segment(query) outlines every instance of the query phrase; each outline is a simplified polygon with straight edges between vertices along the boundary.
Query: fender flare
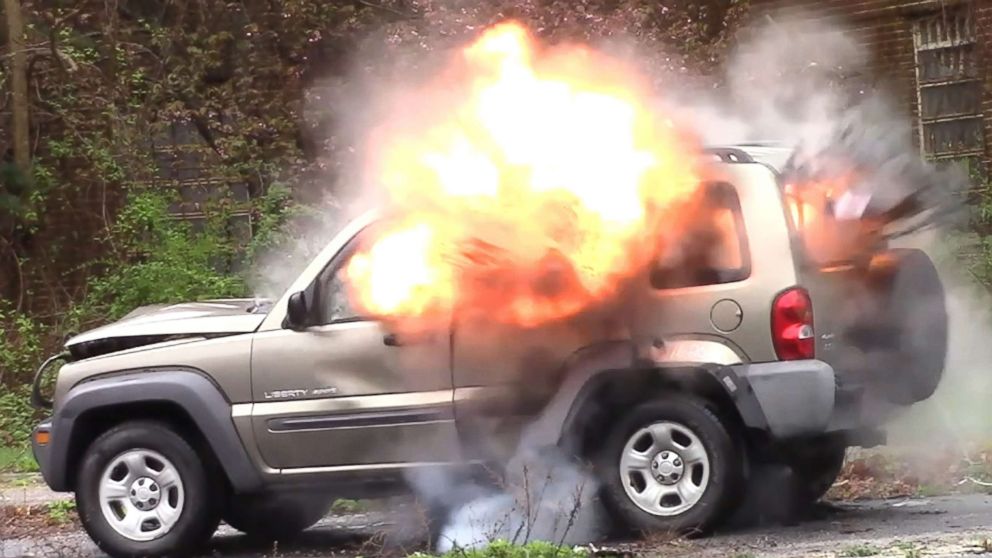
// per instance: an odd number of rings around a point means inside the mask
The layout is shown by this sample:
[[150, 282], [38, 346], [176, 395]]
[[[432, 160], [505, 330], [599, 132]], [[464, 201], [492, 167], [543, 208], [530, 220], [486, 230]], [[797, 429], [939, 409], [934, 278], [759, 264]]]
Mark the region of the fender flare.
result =
[[657, 349], [655, 345], [627, 340], [598, 343], [576, 351], [565, 363], [562, 383], [555, 395], [544, 408], [538, 417], [525, 431], [520, 442], [520, 449], [530, 449], [569, 443], [569, 434], [578, 423], [585, 406], [593, 400], [600, 388], [617, 379], [616, 374], [655, 374], [661, 377], [675, 373], [686, 374], [704, 374], [718, 384], [729, 399], [746, 427], [767, 430], [768, 424], [759, 402], [746, 376], [738, 373], [739, 367], [726, 363], [671, 361], [653, 355], [652, 348]]
[[200, 372], [189, 369], [168, 369], [164, 370], [142, 370], [100, 377], [74, 386], [61, 403], [51, 421], [51, 439], [42, 468], [47, 483], [54, 491], [69, 491], [73, 489], [70, 470], [78, 464], [69, 463], [74, 433], [78, 433], [87, 413], [97, 410], [138, 403], [166, 403], [176, 405], [185, 411], [206, 440], [236, 492], [252, 492], [262, 487], [262, 477], [254, 466], [235, 428], [231, 415], [231, 404], [213, 382]]

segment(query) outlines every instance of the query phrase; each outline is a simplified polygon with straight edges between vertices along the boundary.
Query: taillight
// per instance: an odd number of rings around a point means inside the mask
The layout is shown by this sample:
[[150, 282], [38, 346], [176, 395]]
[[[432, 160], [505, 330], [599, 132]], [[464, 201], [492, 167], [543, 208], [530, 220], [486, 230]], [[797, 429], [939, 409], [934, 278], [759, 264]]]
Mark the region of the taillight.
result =
[[810, 359], [814, 357], [815, 351], [815, 341], [813, 325], [813, 312], [811, 299], [806, 291], [799, 287], [794, 287], [779, 294], [773, 304], [771, 322], [773, 343], [778, 359], [786, 360]]

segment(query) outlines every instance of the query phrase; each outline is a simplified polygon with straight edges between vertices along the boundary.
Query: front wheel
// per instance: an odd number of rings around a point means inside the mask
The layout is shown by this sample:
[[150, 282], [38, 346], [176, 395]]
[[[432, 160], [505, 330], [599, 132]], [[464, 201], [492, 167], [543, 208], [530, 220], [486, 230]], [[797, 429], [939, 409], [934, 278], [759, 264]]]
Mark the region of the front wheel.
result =
[[214, 489], [217, 479], [211, 479], [198, 454], [184, 439], [167, 425], [148, 421], [135, 421], [121, 424], [104, 433], [91, 444], [84, 455], [76, 486], [77, 507], [82, 525], [95, 543], [108, 554], [115, 557], [147, 557], [188, 555], [211, 536], [219, 523]]
[[610, 433], [597, 458], [597, 467], [600, 472], [605, 503], [630, 528], [640, 531], [666, 531], [682, 533], [704, 532], [715, 526], [738, 501], [743, 480], [744, 463], [739, 444], [733, 437], [729, 425], [707, 401], [687, 393], [655, 399], [637, 406], [619, 421]]

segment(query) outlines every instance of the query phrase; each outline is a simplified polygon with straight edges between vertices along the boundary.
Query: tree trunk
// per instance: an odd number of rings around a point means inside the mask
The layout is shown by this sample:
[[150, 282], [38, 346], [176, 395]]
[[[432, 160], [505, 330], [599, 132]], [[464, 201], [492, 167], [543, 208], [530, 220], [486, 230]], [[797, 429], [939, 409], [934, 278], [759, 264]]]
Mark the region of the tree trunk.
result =
[[11, 61], [10, 66], [12, 90], [12, 107], [13, 121], [12, 125], [14, 156], [15, 165], [24, 176], [29, 176], [30, 155], [29, 108], [28, 96], [27, 65], [25, 47], [25, 32], [20, 0], [4, 0], [4, 4]]

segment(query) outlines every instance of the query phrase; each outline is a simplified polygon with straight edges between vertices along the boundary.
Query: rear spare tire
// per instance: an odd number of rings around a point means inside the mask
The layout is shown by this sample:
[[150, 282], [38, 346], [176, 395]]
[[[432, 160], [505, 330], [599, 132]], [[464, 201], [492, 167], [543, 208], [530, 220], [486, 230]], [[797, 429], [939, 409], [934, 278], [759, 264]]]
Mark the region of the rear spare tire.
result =
[[858, 351], [845, 368], [856, 373], [884, 399], [900, 405], [908, 405], [926, 399], [934, 393], [943, 375], [948, 343], [948, 319], [944, 290], [936, 268], [926, 253], [915, 249], [892, 249], [878, 254], [872, 259], [866, 280], [866, 289], [859, 320], [846, 331], [847, 342]]
[[605, 503], [626, 528], [643, 532], [663, 531], [690, 534], [704, 532], [716, 525], [739, 500], [744, 468], [741, 448], [732, 436], [729, 425], [706, 400], [687, 394], [665, 396], [639, 405], [620, 419], [609, 434], [596, 459]]

